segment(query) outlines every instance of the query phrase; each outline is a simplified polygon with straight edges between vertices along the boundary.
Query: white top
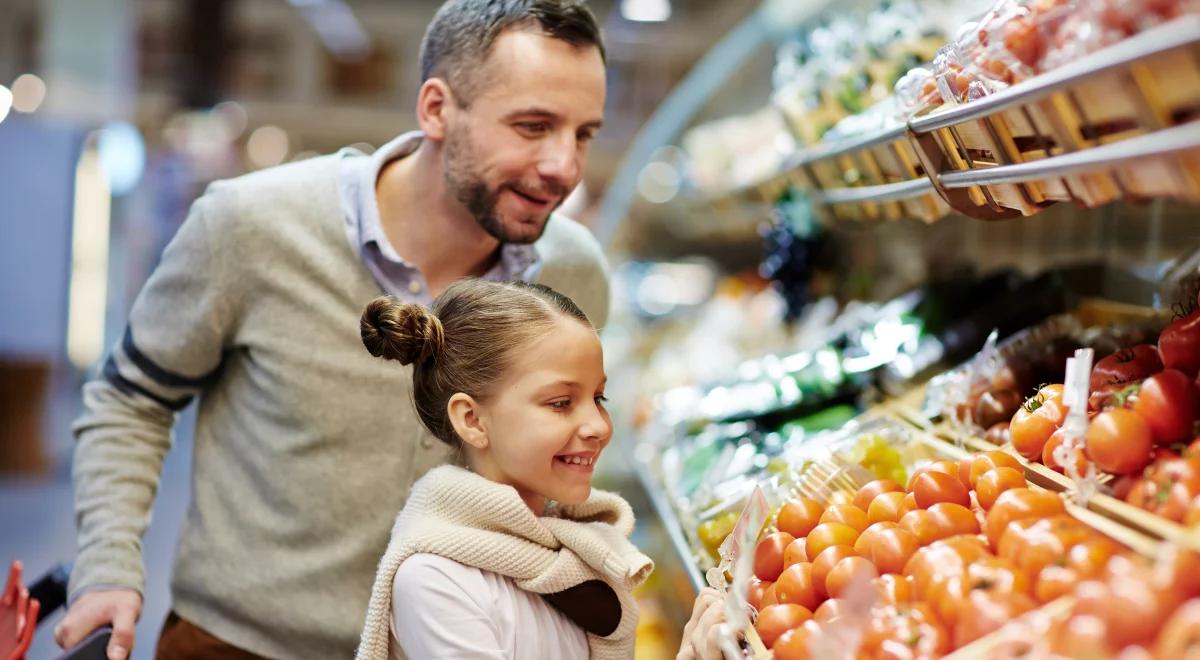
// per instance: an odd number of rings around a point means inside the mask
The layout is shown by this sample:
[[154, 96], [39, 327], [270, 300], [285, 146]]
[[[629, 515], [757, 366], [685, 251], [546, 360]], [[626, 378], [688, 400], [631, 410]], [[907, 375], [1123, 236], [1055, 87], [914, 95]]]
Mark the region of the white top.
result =
[[397, 571], [393, 583], [391, 634], [409, 659], [439, 658], [505, 660], [588, 658], [589, 649], [586, 633], [539, 595], [521, 590], [512, 579], [432, 554], [417, 553], [405, 559]]

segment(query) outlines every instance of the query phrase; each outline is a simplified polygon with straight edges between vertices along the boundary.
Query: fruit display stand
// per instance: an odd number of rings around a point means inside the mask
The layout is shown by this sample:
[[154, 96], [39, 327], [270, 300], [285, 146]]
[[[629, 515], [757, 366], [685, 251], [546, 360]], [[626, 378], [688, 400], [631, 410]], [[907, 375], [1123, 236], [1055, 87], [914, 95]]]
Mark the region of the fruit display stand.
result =
[[1032, 215], [1057, 202], [1069, 201], [1090, 209], [1116, 201], [1168, 198], [1200, 203], [1200, 23], [1200, 15], [1186, 15], [968, 104], [946, 104], [887, 129], [800, 150], [785, 161], [781, 172], [749, 187], [705, 198], [705, 205], [728, 199], [774, 199], [787, 181], [805, 189], [831, 220], [896, 220], [907, 217], [932, 222], [953, 212], [978, 219], [995, 220]]
[[[972, 453], [892, 415], [886, 404], [864, 414], [841, 431], [822, 437], [806, 451], [800, 449], [789, 461], [802, 457], [799, 464], [789, 462], [788, 476], [762, 474], [773, 510], [778, 512], [780, 503], [790, 497], [801, 496], [822, 502], [849, 500], [877, 475], [848, 459], [853, 452], [853, 439], [868, 434], [886, 436], [890, 445], [902, 454], [907, 467], [931, 466], [930, 461], [951, 461], [956, 467]], [[957, 648], [946, 658], [992, 658], [997, 649], [1015, 644], [1022, 633], [1038, 625], [1063, 618], [1074, 604], [1068, 595], [1054, 598], [1030, 611], [1016, 623], [987, 634]], [[1116, 542], [1134, 554], [1149, 558], [1160, 553], [1159, 540], [1096, 512], [1065, 501], [1061, 512], [1093, 532]], [[678, 538], [678, 550], [698, 582], [704, 570], [713, 567], [712, 558], [704, 548], [696, 546], [697, 541], [682, 534]], [[654, 460], [644, 461], [642, 475], [648, 490], [657, 493], [660, 512], [677, 520], [670, 496], [663, 492], [663, 481], [655, 477]], [[756, 630], [745, 631], [749, 657], [767, 658], [774, 657], [763, 647]], [[1040, 473], [1026, 469], [1028, 488], [1039, 489]], [[782, 520], [771, 519], [762, 533], [763, 537], [783, 525]], [[984, 512], [972, 494], [972, 502], [978, 517]], [[893, 561], [877, 555], [872, 561]], [[653, 457], [652, 452], [641, 452], [643, 458]], [[885, 572], [899, 572], [898, 565]], [[874, 527], [859, 532], [866, 536]], [[772, 634], [771, 642], [781, 638]]]

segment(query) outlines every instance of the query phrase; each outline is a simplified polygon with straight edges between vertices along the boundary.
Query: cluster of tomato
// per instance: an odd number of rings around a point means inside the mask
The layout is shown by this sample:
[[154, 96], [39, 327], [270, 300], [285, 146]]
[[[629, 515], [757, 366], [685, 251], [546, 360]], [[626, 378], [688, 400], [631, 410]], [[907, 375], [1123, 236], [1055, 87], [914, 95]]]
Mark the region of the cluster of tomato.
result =
[[[1054, 493], [1029, 487], [1017, 458], [999, 450], [979, 453], [959, 462], [936, 461], [917, 468], [906, 487], [888, 480], [872, 481], [852, 496], [837, 492], [825, 504], [802, 496], [787, 500], [776, 514], [775, 530], [763, 536], [755, 548], [755, 576], [750, 583], [748, 600], [758, 611], [756, 630], [777, 658], [810, 658], [833, 626], [844, 625], [851, 619], [863, 625], [857, 658], [937, 657], [1000, 628], [1007, 621], [1072, 590], [1080, 582], [1101, 575], [1110, 558], [1126, 553], [1121, 546], [1066, 514], [1062, 499]], [[867, 617], [853, 614], [856, 585], [868, 585]]]
[[[1200, 460], [1195, 427], [1200, 415], [1200, 317], [1198, 311], [1169, 325], [1160, 335], [1157, 345], [1143, 344], [1118, 351], [1098, 361], [1091, 373], [1088, 428], [1082, 448], [1075, 452], [1076, 469], [1082, 474], [1090, 460], [1100, 470], [1123, 478], [1118, 480], [1116, 495], [1140, 507], [1181, 523], [1189, 518], [1200, 523]], [[1046, 385], [1019, 410], [1010, 421], [1008, 439], [1021, 455], [1063, 472], [1054, 454], [1064, 439], [1062, 427], [1068, 411], [1062, 400], [1062, 385]]]

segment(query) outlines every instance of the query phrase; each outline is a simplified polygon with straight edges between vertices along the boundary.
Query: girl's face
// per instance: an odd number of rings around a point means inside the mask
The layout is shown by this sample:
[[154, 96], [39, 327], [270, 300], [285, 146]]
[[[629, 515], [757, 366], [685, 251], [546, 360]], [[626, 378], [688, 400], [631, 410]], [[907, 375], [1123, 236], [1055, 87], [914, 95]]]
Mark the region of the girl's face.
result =
[[604, 404], [605, 377], [601, 345], [595, 330], [573, 319], [560, 318], [555, 328], [529, 346], [521, 348], [492, 397], [479, 404], [479, 424], [487, 440], [485, 449], [470, 451], [472, 468], [486, 478], [513, 486], [536, 514], [542, 514], [546, 498], [566, 504], [580, 504], [589, 497], [595, 463], [612, 437], [612, 423]]

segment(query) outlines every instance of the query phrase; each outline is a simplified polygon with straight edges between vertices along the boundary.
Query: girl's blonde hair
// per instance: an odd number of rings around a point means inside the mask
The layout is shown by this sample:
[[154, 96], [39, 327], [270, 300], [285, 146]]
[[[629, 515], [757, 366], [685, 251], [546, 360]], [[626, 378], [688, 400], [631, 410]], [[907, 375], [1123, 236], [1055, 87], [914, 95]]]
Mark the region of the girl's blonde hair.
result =
[[461, 442], [446, 413], [448, 401], [455, 393], [462, 392], [478, 400], [485, 400], [491, 395], [518, 350], [550, 332], [559, 318], [569, 318], [593, 327], [588, 318], [571, 299], [544, 285], [517, 281], [500, 283], [466, 278], [454, 283], [434, 301], [432, 309], [416, 304], [404, 303], [391, 296], [379, 297], [368, 304], [361, 317], [360, 332], [363, 344], [372, 355], [413, 366], [413, 399], [420, 419], [433, 435], [456, 448]]

